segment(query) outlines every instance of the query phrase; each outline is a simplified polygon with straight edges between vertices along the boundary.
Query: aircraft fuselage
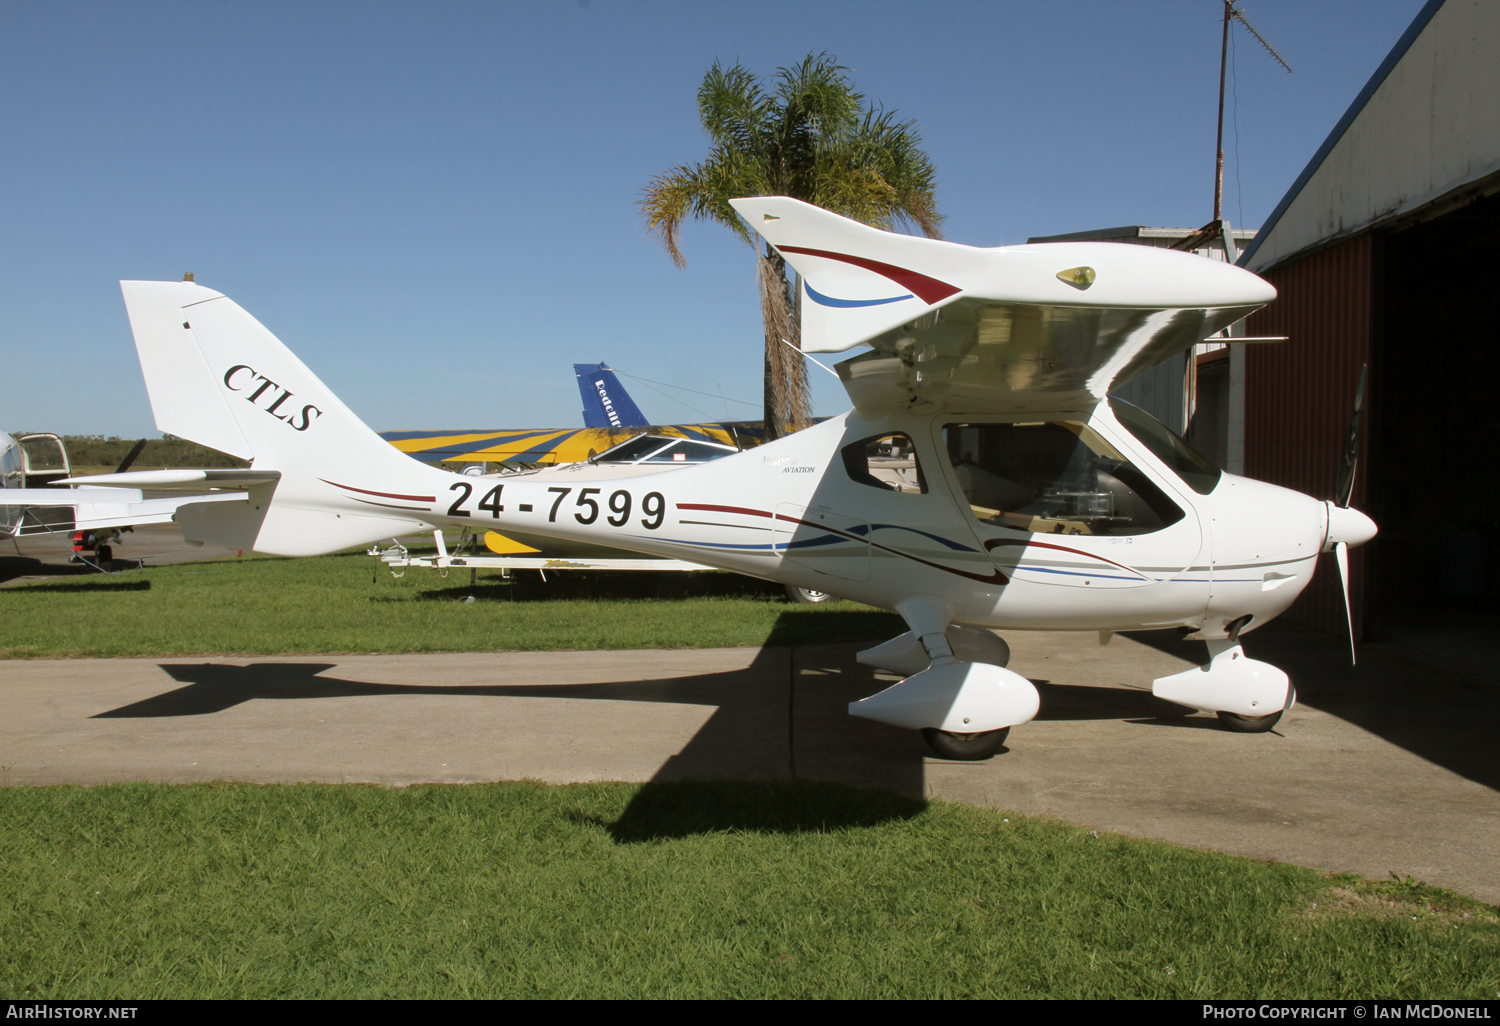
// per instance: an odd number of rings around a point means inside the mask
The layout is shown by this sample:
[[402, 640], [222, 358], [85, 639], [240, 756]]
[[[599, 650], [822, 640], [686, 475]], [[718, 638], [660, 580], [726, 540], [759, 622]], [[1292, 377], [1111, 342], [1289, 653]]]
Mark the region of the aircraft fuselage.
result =
[[[1300, 493], [1224, 473], [1206, 494], [1197, 494], [1100, 404], [1091, 413], [1017, 419], [955, 411], [844, 415], [782, 440], [708, 463], [653, 473], [624, 474], [585, 464], [479, 479], [413, 466], [409, 480], [340, 482], [283, 480], [280, 486], [313, 494], [276, 494], [276, 512], [359, 509], [372, 515], [406, 516], [440, 527], [517, 532], [593, 543], [691, 561], [836, 594], [883, 608], [924, 593], [948, 607], [957, 622], [1011, 629], [1122, 630], [1190, 626], [1222, 638], [1225, 624], [1249, 614], [1257, 627], [1286, 609], [1311, 578], [1327, 529], [1325, 504]], [[1044, 515], [1010, 514], [984, 519], [955, 462], [959, 431], [1085, 423], [1096, 446], [1140, 473], [1133, 482], [1170, 512], [1143, 524], [1058, 509], [1059, 504], [1110, 500], [1107, 491], [1078, 493], [1055, 487], [1042, 503]], [[907, 479], [919, 468], [923, 490], [897, 491], [853, 476], [845, 452], [862, 441], [896, 435], [911, 446]], [[274, 553], [280, 529], [268, 522], [256, 547]], [[1022, 451], [1021, 463], [1047, 456]]]

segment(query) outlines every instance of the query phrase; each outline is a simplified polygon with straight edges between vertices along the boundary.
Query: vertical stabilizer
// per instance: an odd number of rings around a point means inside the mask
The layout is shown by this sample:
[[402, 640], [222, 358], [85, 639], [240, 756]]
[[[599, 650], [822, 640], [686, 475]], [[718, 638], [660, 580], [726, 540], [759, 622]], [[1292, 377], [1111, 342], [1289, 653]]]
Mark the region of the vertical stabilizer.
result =
[[142, 281], [121, 283], [143, 373], [158, 430], [191, 440], [245, 460], [255, 455], [233, 416], [217, 384], [217, 377], [203, 355], [192, 332], [185, 329], [186, 310], [210, 300], [225, 298], [221, 294], [190, 282], [163, 282]]
[[648, 427], [649, 423], [611, 369], [602, 363], [597, 365], [573, 364], [584, 407], [583, 412], [585, 427], [592, 428]]
[[226, 296], [190, 282], [125, 282], [121, 285], [158, 427], [164, 431], [255, 462], [256, 467], [328, 476], [336, 467], [341, 474], [406, 468], [410, 461], [363, 424], [311, 371], [259, 322]]

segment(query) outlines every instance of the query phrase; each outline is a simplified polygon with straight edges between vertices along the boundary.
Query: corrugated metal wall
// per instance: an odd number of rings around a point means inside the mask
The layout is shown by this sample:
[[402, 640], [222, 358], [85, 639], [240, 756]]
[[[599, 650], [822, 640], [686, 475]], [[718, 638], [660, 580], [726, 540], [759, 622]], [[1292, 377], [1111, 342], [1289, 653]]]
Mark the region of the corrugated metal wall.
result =
[[[1373, 235], [1366, 233], [1263, 274], [1278, 289], [1278, 299], [1248, 320], [1249, 336], [1287, 335], [1288, 343], [1246, 344], [1245, 413], [1245, 474], [1250, 477], [1289, 487], [1321, 499], [1332, 498], [1361, 364], [1370, 363], [1375, 322]], [[1331, 555], [1324, 555], [1315, 579], [1285, 616], [1295, 621], [1331, 633], [1345, 633], [1345, 617], [1337, 569]], [[1378, 367], [1371, 366], [1354, 499], [1354, 506], [1366, 509], [1367, 451]], [[1351, 588], [1357, 637], [1363, 634], [1365, 551], [1351, 551]]]
[[1179, 353], [1152, 367], [1137, 377], [1113, 390], [1113, 394], [1150, 413], [1177, 434], [1183, 434], [1184, 379], [1187, 353]]

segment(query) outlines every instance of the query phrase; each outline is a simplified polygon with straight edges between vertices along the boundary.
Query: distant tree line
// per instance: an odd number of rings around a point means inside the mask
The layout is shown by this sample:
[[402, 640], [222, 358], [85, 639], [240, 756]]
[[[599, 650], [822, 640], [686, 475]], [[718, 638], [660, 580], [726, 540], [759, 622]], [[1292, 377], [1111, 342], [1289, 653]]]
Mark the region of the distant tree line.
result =
[[[159, 467], [192, 468], [248, 468], [249, 463], [206, 446], [170, 435], [158, 439], [150, 439], [132, 464], [136, 468]], [[74, 466], [116, 468], [122, 462], [138, 440], [118, 437], [62, 435], [71, 462]], [[16, 436], [25, 432], [11, 432]]]

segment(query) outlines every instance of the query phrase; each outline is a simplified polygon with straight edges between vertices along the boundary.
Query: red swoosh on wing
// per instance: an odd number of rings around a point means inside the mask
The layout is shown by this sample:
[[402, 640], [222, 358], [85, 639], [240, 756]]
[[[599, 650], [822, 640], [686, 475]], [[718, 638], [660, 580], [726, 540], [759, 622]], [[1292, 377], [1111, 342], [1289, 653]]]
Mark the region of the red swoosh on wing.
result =
[[777, 246], [782, 252], [806, 254], [848, 263], [872, 271], [900, 284], [930, 305], [962, 291], [958, 287], [914, 271], [870, 259], [816, 249], [790, 246]]

